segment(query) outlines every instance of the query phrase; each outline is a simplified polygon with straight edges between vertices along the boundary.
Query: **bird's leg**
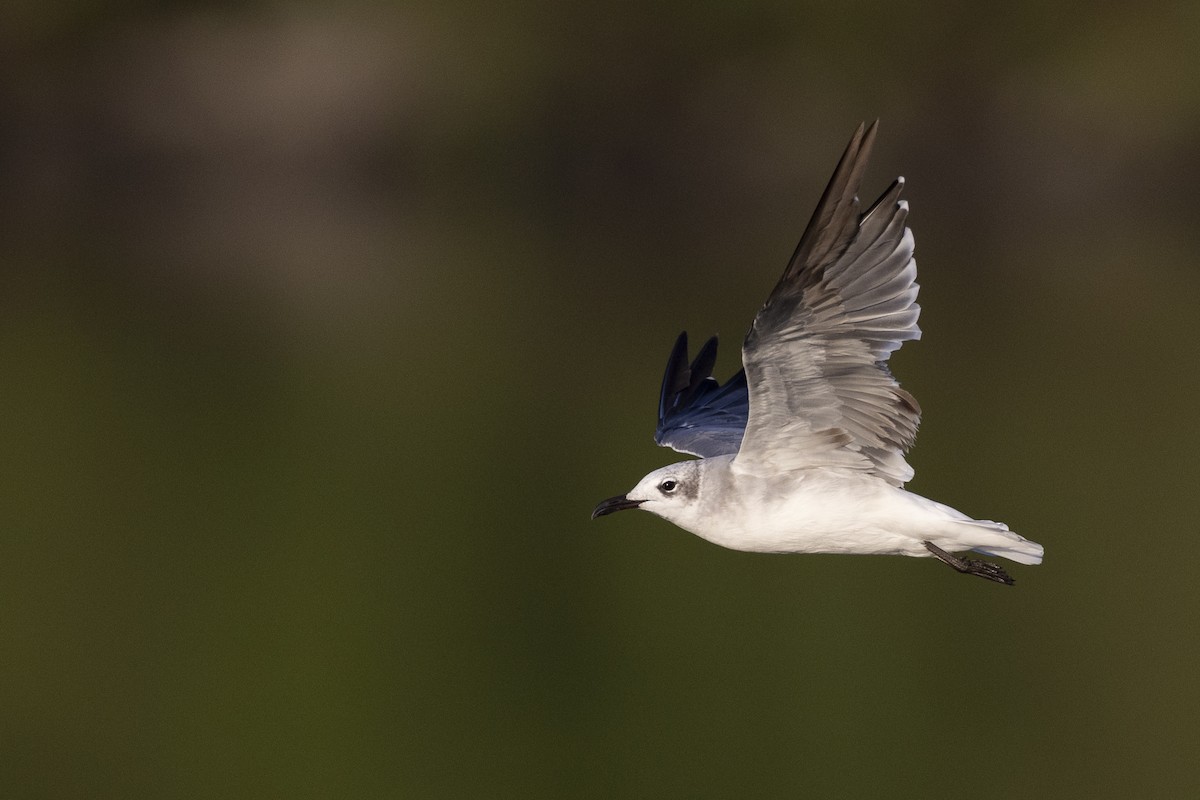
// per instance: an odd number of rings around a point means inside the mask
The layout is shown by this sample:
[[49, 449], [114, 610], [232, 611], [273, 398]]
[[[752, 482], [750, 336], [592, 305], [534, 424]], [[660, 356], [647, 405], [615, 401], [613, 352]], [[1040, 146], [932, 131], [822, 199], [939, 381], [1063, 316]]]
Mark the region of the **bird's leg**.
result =
[[1014, 581], [1003, 568], [996, 564], [974, 559], [961, 559], [951, 554], [929, 541], [923, 541], [924, 546], [931, 554], [960, 573], [975, 575], [990, 580], [1008, 585], [1013, 585]]

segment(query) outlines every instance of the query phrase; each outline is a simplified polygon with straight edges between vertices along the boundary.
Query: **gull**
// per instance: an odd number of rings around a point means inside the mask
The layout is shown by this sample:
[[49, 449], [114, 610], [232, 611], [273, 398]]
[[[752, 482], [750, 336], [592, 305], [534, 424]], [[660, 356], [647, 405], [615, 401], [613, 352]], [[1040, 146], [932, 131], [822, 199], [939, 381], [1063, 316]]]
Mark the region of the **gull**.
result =
[[698, 457], [649, 472], [630, 492], [600, 502], [592, 519], [625, 509], [645, 509], [717, 545], [749, 552], [877, 554], [934, 557], [960, 572], [1011, 585], [1014, 579], [998, 564], [955, 555], [969, 550], [1025, 564], [1041, 564], [1044, 548], [994, 521], [976, 519], [902, 488], [915, 474], [904, 456], [915, 439], [921, 412], [917, 401], [892, 377], [886, 359], [906, 341], [919, 338], [914, 238], [906, 225], [908, 203], [899, 198], [905, 181], [899, 177], [864, 213], [857, 196], [879, 122], [857, 128], [780, 279], [753, 321], [742, 346], [743, 369], [722, 386], [713, 376], [718, 338], [708, 340], [689, 364], [686, 332], [678, 337], [667, 363], [660, 394], [656, 443]]

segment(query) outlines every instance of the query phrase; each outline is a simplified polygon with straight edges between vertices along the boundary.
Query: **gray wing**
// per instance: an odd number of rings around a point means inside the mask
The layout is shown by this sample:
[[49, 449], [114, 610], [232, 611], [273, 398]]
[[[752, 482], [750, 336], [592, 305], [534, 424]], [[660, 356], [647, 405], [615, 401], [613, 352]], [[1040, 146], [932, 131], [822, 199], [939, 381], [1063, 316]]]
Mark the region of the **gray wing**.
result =
[[743, 369], [722, 386], [711, 376], [717, 353], [717, 337], [709, 338], [689, 367], [687, 335], [685, 331], [680, 334], [669, 357], [662, 384], [655, 442], [678, 451], [704, 457], [737, 453], [741, 444], [749, 410], [749, 399], [745, 373]]
[[744, 439], [735, 461], [739, 468], [783, 470], [817, 466], [838, 466], [870, 472], [899, 487], [914, 475], [903, 456], [914, 440], [921, 415], [917, 401], [900, 387], [887, 368], [886, 359], [906, 341], [920, 338], [913, 236], [905, 225], [908, 207], [899, 197], [904, 181], [898, 178], [867, 212], [861, 214], [857, 194], [876, 132], [877, 122], [867, 128], [860, 125], [843, 155], [785, 272], [754, 321], [743, 345], [743, 361], [749, 384], [749, 417]]

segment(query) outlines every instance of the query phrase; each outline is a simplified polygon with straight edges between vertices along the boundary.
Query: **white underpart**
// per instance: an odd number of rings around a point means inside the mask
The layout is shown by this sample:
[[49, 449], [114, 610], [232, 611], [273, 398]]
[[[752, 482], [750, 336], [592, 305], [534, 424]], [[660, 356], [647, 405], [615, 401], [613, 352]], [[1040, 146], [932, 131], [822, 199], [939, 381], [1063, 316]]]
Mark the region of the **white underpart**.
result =
[[[644, 501], [641, 507], [709, 541], [731, 549], [754, 552], [870, 554], [927, 557], [932, 555], [923, 543], [930, 542], [951, 553], [972, 550], [1029, 565], [1042, 562], [1043, 547], [1012, 532], [1002, 523], [973, 519], [952, 508], [894, 486], [881, 479], [855, 470], [803, 469], [784, 476], [750, 474], [738, 468], [732, 457], [722, 456], [674, 465], [650, 473], [627, 497]], [[667, 476], [697, 483], [699, 488], [690, 496], [664, 497], [658, 487]]]

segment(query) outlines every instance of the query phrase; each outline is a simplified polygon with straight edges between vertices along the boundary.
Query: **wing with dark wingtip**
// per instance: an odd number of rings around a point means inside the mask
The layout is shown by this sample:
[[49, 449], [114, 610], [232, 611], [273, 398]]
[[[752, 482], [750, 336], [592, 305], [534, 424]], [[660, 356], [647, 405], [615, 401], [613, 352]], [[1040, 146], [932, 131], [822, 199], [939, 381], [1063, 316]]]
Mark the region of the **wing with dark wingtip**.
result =
[[741, 370], [722, 386], [712, 377], [717, 351], [717, 337], [709, 338], [689, 367], [687, 334], [680, 334], [671, 352], [664, 376], [660, 395], [659, 418], [655, 439], [657, 444], [682, 452], [703, 457], [737, 454], [748, 418], [749, 400], [745, 371]]
[[743, 345], [743, 363], [751, 384], [749, 422], [735, 463], [746, 470], [775, 472], [808, 467], [840, 467], [870, 472], [899, 487], [914, 474], [903, 456], [914, 439], [921, 414], [916, 400], [898, 385], [885, 364], [890, 354], [907, 341], [920, 338], [913, 237], [906, 225], [908, 204], [899, 198], [904, 179], [898, 179], [866, 212], [861, 212], [857, 193], [877, 129], [860, 125], [847, 148], [782, 278], [756, 317]]

